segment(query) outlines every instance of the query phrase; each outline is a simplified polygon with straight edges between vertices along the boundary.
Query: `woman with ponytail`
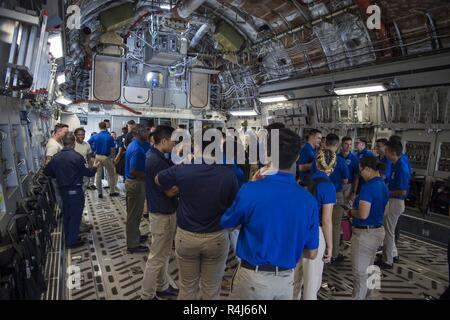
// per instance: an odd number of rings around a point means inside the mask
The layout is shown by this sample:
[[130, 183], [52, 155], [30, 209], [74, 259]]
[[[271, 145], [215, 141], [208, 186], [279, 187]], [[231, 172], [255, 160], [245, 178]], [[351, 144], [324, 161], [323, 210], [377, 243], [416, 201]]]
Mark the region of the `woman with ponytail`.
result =
[[372, 273], [369, 267], [373, 265], [378, 247], [382, 244], [385, 234], [383, 223], [385, 208], [389, 198], [389, 191], [380, 173], [383, 172], [385, 164], [380, 162], [375, 156], [365, 156], [360, 161], [360, 173], [365, 182], [362, 186], [359, 194], [355, 201], [355, 209], [351, 210], [350, 214], [353, 218], [352, 223], [353, 228], [352, 233], [351, 248], [351, 252], [353, 276], [353, 299], [362, 300], [368, 298], [370, 291], [367, 285], [368, 275]]
[[324, 264], [330, 262], [332, 255], [332, 215], [333, 207], [336, 202], [336, 189], [329, 177], [334, 171], [336, 164], [336, 153], [328, 149], [324, 149], [319, 151], [316, 157], [316, 166], [317, 170], [311, 175], [311, 185], [307, 187], [317, 201], [319, 210], [319, 222], [320, 226], [319, 239], [319, 245], [317, 258], [313, 260], [305, 258], [301, 259], [296, 268], [294, 276], [294, 299], [300, 299], [302, 285], [303, 287], [303, 300], [317, 300], [317, 295], [322, 283], [322, 275]]

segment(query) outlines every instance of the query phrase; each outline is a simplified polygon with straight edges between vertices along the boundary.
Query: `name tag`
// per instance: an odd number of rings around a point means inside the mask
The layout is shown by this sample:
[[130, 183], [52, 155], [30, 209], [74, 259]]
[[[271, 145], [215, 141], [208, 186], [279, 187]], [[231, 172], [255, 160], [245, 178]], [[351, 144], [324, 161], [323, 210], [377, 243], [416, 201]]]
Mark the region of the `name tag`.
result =
[[77, 193], [77, 191], [75, 190], [72, 190], [68, 191], [68, 194], [71, 195], [76, 195]]

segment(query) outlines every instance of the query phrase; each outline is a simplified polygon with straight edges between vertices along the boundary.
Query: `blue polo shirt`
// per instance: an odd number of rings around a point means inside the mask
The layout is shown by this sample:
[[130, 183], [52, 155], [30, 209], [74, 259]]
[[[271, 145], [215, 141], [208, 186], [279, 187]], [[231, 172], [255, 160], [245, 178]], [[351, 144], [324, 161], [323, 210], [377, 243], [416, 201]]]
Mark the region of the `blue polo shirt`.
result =
[[[400, 158], [397, 162], [392, 164], [392, 170], [390, 179], [389, 184], [389, 191], [393, 191], [404, 190], [409, 191], [410, 181], [411, 174], [406, 162]], [[405, 200], [406, 196], [402, 196], [398, 197], [393, 197], [393, 198]]]
[[145, 147], [143, 142], [139, 141], [134, 138], [127, 148], [125, 155], [125, 177], [132, 180], [136, 178], [131, 176], [131, 172], [134, 168], [134, 170], [145, 171], [145, 158], [146, 160], [144, 148]]
[[328, 204], [336, 204], [336, 189], [334, 184], [331, 180], [329, 176], [323, 171], [318, 170], [311, 176], [312, 180], [322, 179], [323, 178], [327, 180], [316, 185], [316, 191], [314, 196], [318, 204], [319, 212], [319, 223], [321, 226], [322, 216], [322, 206]]
[[146, 182], [146, 196], [148, 208], [151, 213], [170, 214], [175, 213], [176, 211], [177, 202], [176, 197], [170, 198], [165, 194], [164, 189], [156, 185], [155, 178], [158, 173], [173, 166], [173, 163], [165, 158], [164, 154], [155, 148], [151, 148], [147, 153], [147, 156], [145, 164]]
[[202, 233], [212, 233], [223, 229], [220, 225], [220, 219], [223, 214], [232, 204], [239, 189], [237, 178], [231, 169], [223, 165], [213, 164], [214, 165], [202, 164], [179, 164], [163, 171], [158, 174], [158, 179], [162, 188], [166, 190], [174, 186], [179, 187], [179, 204], [177, 210], [177, 223], [180, 228], [189, 232]]
[[374, 153], [367, 148], [363, 149], [362, 151], [358, 152], [357, 153], [358, 158], [360, 161], [363, 157], [368, 156], [375, 156]]
[[409, 156], [405, 153], [403, 153], [400, 158], [404, 163], [405, 161], [406, 166], [407, 166], [411, 176], [413, 174], [413, 170], [410, 162]]
[[319, 220], [317, 202], [311, 194], [297, 184], [293, 175], [289, 173], [279, 172], [273, 175], [269, 175], [260, 180], [244, 184], [240, 190], [231, 208], [226, 211], [221, 220], [222, 228], [233, 228], [241, 225], [237, 246], [237, 255], [241, 258], [254, 265], [270, 265], [285, 268], [294, 268], [301, 257], [304, 248], [312, 250], [318, 248], [319, 240]]
[[354, 181], [355, 177], [359, 176], [359, 160], [357, 156], [352, 152], [348, 152], [350, 153], [346, 156], [345, 156], [341, 153], [337, 153], [337, 157], [344, 159], [349, 171], [349, 183], [351, 183]]
[[88, 142], [91, 146], [92, 150], [94, 150], [97, 155], [101, 155], [109, 157], [111, 154], [111, 148], [115, 148], [114, 140], [110, 134], [107, 131], [103, 130], [97, 134], [91, 137], [88, 141]]
[[[297, 162], [297, 166], [300, 165], [311, 163], [315, 163], [316, 153], [316, 151], [310, 143], [307, 143], [301, 148], [299, 158]], [[299, 174], [301, 179], [304, 180], [307, 175], [312, 174], [310, 169], [306, 171], [300, 171]]]
[[391, 174], [391, 170], [392, 162], [385, 156], [383, 157], [378, 157], [379, 161], [385, 164], [386, 168], [384, 171], [380, 172], [383, 176], [384, 174], [384, 180], [386, 184], [388, 184], [390, 179]]
[[72, 148], [64, 147], [60, 152], [53, 156], [50, 162], [45, 167], [43, 171], [45, 175], [55, 178], [60, 189], [75, 187], [82, 187], [83, 183], [83, 176], [92, 177], [96, 174], [96, 169], [87, 167], [84, 157], [77, 152]]
[[362, 200], [371, 203], [369, 215], [365, 220], [354, 218], [352, 220], [352, 224], [355, 226], [364, 226], [383, 225], [383, 221], [385, 208], [387, 203], [389, 199], [389, 191], [386, 185], [381, 177], [375, 177], [367, 182], [362, 186], [359, 194], [355, 200], [355, 208], [358, 209], [359, 207], [359, 201]]
[[349, 179], [350, 173], [349, 175], [349, 170], [345, 160], [344, 159], [340, 157], [336, 157], [336, 165], [333, 172], [332, 173], [329, 177], [333, 184], [336, 189], [336, 192], [339, 192], [343, 190], [342, 180], [347, 179]]

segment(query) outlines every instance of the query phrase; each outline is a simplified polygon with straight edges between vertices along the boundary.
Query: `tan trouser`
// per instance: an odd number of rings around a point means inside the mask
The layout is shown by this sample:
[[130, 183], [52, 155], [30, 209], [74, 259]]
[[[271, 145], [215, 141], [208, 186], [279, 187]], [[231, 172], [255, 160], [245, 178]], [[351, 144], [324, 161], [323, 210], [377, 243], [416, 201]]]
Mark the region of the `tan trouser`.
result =
[[233, 279], [231, 292], [229, 298], [232, 300], [292, 300], [292, 293], [294, 274], [293, 269], [277, 272], [256, 271], [244, 268], [240, 266], [237, 271]]
[[373, 265], [377, 250], [381, 244], [385, 235], [385, 231], [383, 227], [376, 229], [361, 229], [353, 228], [352, 232], [351, 249], [352, 268], [353, 276], [353, 299], [360, 300], [367, 299], [371, 291], [368, 288], [367, 282], [369, 274], [373, 273], [368, 267]]
[[199, 298], [205, 300], [214, 300], [219, 298], [221, 284], [225, 269], [229, 248], [229, 238], [228, 231], [223, 230], [218, 232], [210, 233], [194, 233], [178, 228], [176, 233], [175, 242], [175, 251], [179, 269], [179, 274], [180, 278], [179, 285], [179, 300], [194, 300]]
[[145, 181], [127, 179], [125, 184], [126, 194], [126, 205], [127, 215], [126, 228], [127, 248], [135, 248], [139, 246], [140, 242], [140, 232], [139, 228], [144, 208], [145, 196]]
[[156, 291], [163, 291], [169, 289], [168, 273], [168, 264], [176, 229], [176, 214], [160, 214], [150, 213], [149, 217], [151, 237], [152, 237], [149, 256], [147, 260], [143, 281], [141, 298], [150, 300], [154, 298], [156, 294]]
[[344, 204], [347, 204], [350, 200], [352, 185], [351, 183], [347, 183], [349, 184], [344, 184], [343, 187], [342, 191], [344, 199], [343, 198]]
[[317, 257], [314, 260], [303, 258], [298, 262], [294, 272], [293, 300], [300, 300], [302, 295], [301, 290], [303, 286], [303, 300], [317, 300], [317, 295], [322, 283], [322, 275], [324, 266], [323, 257], [325, 252], [326, 244], [322, 229], [320, 226], [319, 239], [319, 245]]
[[385, 210], [384, 221], [384, 225], [386, 230], [385, 235], [383, 246], [383, 261], [388, 264], [393, 264], [393, 257], [397, 255], [397, 250], [395, 242], [395, 229], [400, 215], [404, 212], [405, 208], [405, 204], [404, 200], [390, 198]]
[[101, 155], [96, 155], [95, 159], [99, 161], [99, 165], [97, 169], [96, 178], [96, 186], [99, 194], [103, 193], [102, 192], [102, 173], [103, 167], [105, 167], [107, 172], [107, 174], [108, 184], [110, 189], [110, 193], [112, 193], [116, 192], [115, 177], [116, 174], [115, 169], [113, 162], [113, 160], [109, 157]]
[[336, 193], [336, 203], [333, 208], [332, 217], [332, 233], [333, 245], [332, 254], [333, 258], [337, 258], [339, 254], [340, 249], [341, 227], [341, 223], [344, 212], [344, 209], [340, 206], [344, 204], [344, 195], [343, 191], [341, 191]]

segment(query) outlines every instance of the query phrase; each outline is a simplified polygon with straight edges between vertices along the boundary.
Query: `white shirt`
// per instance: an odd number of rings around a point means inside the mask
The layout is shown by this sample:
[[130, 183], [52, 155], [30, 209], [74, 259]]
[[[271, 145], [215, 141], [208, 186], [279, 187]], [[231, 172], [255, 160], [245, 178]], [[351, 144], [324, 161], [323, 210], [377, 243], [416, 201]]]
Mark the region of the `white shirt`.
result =
[[45, 155], [47, 157], [52, 157], [63, 149], [63, 145], [55, 139], [53, 137], [49, 139], [47, 145], [46, 144]]
[[92, 151], [89, 143], [88, 143], [84, 141], [81, 143], [76, 142], [74, 150], [79, 153], [87, 160], [87, 156], [92, 153]]

